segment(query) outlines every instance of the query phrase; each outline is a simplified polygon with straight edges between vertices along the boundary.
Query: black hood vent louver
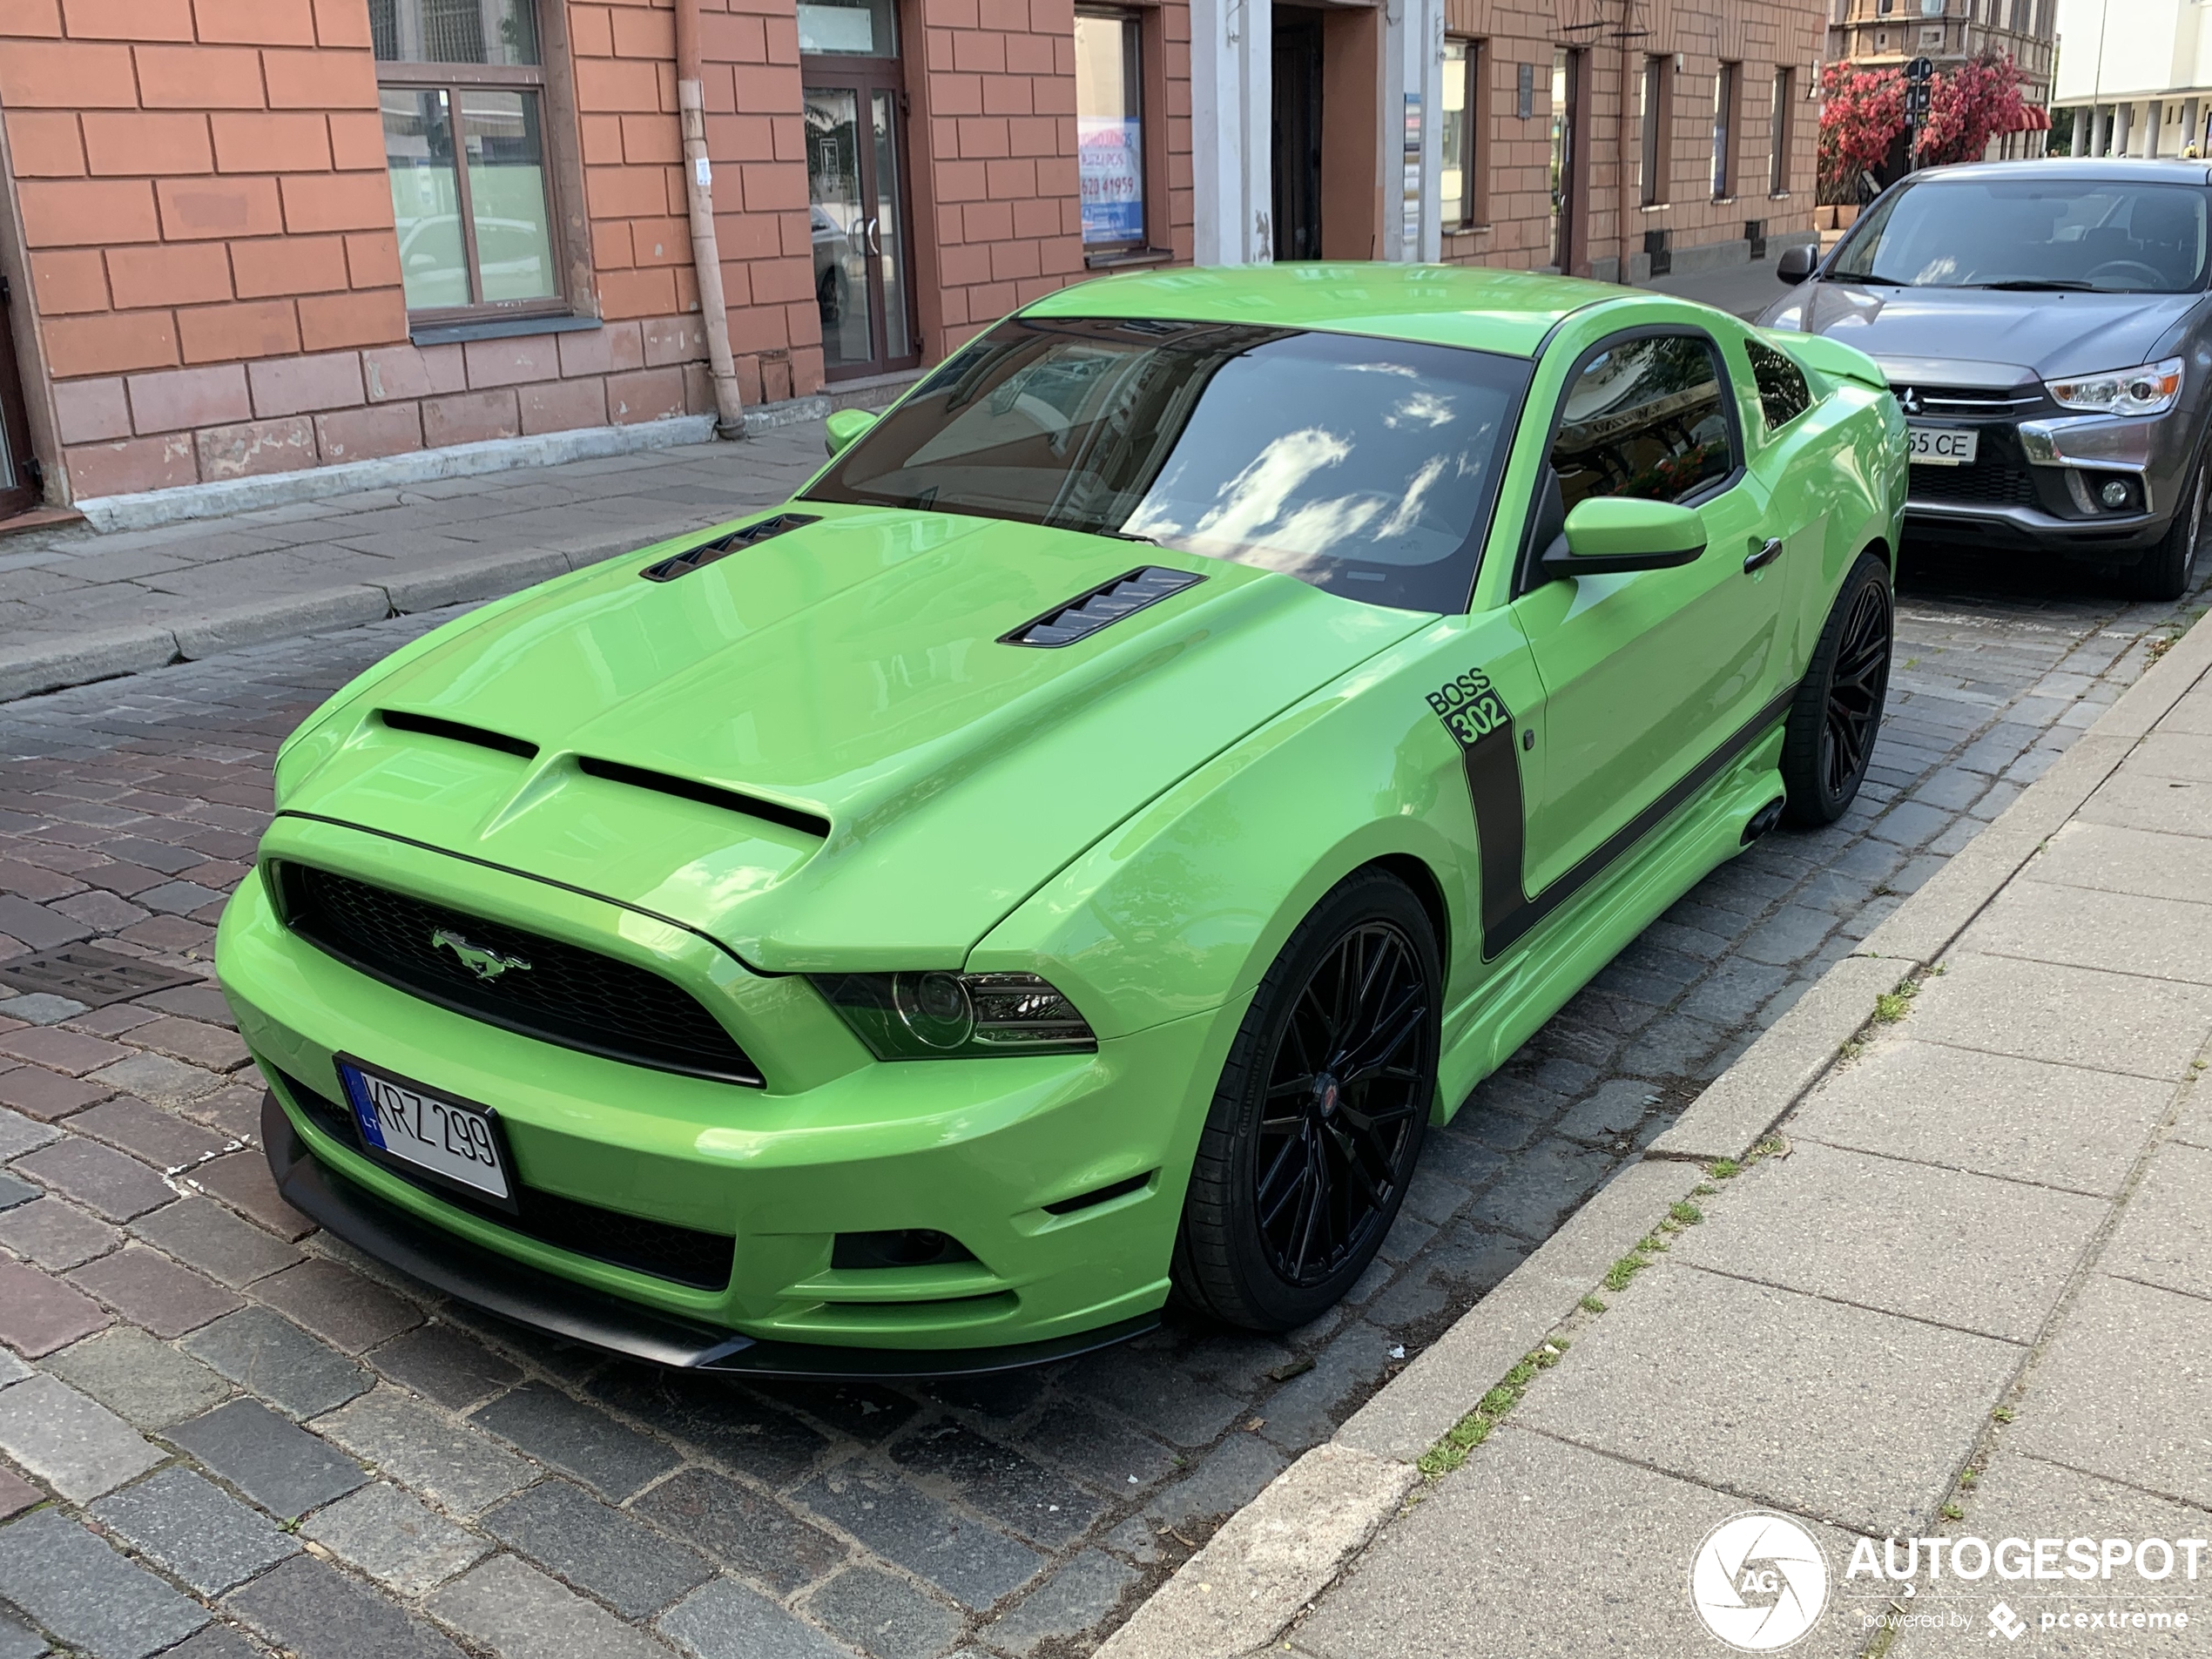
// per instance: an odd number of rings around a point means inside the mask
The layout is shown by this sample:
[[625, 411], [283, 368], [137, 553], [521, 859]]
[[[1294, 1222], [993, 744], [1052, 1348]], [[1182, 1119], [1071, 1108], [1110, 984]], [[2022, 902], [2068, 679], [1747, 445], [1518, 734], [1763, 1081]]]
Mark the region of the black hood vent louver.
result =
[[696, 802], [780, 826], [825, 841], [833, 828], [828, 819], [813, 813], [690, 779], [592, 757], [577, 757], [577, 768], [587, 775]]
[[640, 573], [644, 579], [656, 582], [671, 582], [729, 554], [819, 520], [817, 515], [782, 513], [749, 525], [718, 539], [646, 566]]
[[438, 717], [388, 709], [378, 711], [382, 725], [393, 730], [439, 738], [502, 752], [527, 761], [536, 759], [539, 752], [537, 745], [524, 739]]
[[1203, 575], [1163, 567], [1148, 567], [1132, 570], [1079, 595], [999, 637], [1001, 644], [1054, 649], [1075, 643], [1141, 610], [1206, 580]]

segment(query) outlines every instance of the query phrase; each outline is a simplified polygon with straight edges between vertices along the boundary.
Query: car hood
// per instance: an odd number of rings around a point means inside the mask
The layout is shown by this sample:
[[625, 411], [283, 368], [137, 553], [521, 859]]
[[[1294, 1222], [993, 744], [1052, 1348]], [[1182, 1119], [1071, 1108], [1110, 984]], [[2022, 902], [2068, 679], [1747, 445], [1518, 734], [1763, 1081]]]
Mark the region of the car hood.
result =
[[[1327, 595], [1292, 577], [1145, 545], [1007, 522], [804, 503], [820, 518], [658, 583], [638, 573], [675, 543], [550, 585], [365, 678], [287, 749], [279, 765], [280, 809], [395, 835], [602, 895], [704, 932], [762, 970], [953, 967], [1005, 914], [1114, 824], [1291, 704], [1431, 619]], [[1000, 637], [1099, 584], [1148, 564], [1202, 573], [1202, 583], [1057, 649], [1008, 644]], [[534, 758], [506, 752], [485, 741], [535, 746]], [[425, 728], [455, 722], [485, 738]]]
[[1885, 288], [1813, 280], [1799, 287], [1762, 314], [1764, 327], [1797, 329], [1846, 341], [1881, 362], [1895, 384], [1926, 380], [1946, 384], [1993, 387], [2128, 367], [2155, 360], [2161, 341], [2205, 296], [2067, 292], [2012, 292], [1939, 287]]

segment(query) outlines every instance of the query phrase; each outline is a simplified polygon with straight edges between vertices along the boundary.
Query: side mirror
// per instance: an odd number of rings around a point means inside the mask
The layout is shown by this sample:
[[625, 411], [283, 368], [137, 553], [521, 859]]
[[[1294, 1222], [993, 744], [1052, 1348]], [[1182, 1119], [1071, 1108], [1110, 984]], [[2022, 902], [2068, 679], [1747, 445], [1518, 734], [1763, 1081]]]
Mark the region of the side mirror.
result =
[[1617, 496], [1588, 498], [1577, 505], [1565, 518], [1562, 552], [1557, 542], [1541, 562], [1546, 574], [1554, 578], [1631, 572], [1677, 567], [1696, 561], [1708, 543], [1701, 516], [1694, 509], [1670, 502]]
[[1788, 284], [1799, 284], [1811, 277], [1818, 263], [1818, 249], [1812, 244], [1797, 244], [1784, 249], [1777, 258], [1775, 268], [1778, 280]]
[[833, 456], [840, 453], [874, 424], [879, 417], [876, 413], [857, 408], [848, 408], [833, 412], [827, 418], [826, 424], [826, 447], [828, 454]]

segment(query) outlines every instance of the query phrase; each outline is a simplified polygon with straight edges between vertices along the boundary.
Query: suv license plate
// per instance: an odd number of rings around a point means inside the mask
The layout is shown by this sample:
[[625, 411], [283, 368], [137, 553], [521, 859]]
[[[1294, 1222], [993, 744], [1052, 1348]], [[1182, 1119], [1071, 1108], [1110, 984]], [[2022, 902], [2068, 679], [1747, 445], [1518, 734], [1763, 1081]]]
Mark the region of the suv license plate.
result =
[[1976, 429], [1939, 428], [1908, 424], [1907, 448], [1909, 462], [1913, 464], [1952, 466], [1972, 464], [1977, 457], [1979, 433]]
[[337, 1067], [363, 1141], [370, 1147], [448, 1182], [511, 1204], [513, 1200], [494, 1112], [490, 1109], [434, 1095], [415, 1085], [372, 1073], [341, 1057]]

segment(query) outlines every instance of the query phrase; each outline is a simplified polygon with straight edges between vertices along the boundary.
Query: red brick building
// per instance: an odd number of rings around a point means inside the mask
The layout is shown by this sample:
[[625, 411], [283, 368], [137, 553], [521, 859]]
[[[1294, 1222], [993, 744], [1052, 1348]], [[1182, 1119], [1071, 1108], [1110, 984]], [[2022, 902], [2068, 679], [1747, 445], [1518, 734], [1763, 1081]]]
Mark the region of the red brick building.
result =
[[[1295, 6], [1266, 0], [0, 0], [0, 271], [12, 296], [0, 337], [0, 516], [44, 503], [177, 516], [335, 486], [310, 469], [381, 462], [384, 479], [706, 436], [734, 394], [758, 417], [817, 411], [819, 394], [880, 398], [1007, 311], [1058, 286], [1130, 263], [1277, 258], [1440, 258], [1641, 277], [1659, 261], [1746, 257], [1758, 226], [1777, 236], [1811, 225], [1814, 0], [1413, 0]], [[694, 52], [705, 152], [687, 165], [678, 51]], [[703, 181], [713, 246], [695, 249], [692, 209]], [[725, 325], [731, 376], [715, 382], [716, 320]], [[701, 272], [719, 275], [723, 305], [701, 310]]]

